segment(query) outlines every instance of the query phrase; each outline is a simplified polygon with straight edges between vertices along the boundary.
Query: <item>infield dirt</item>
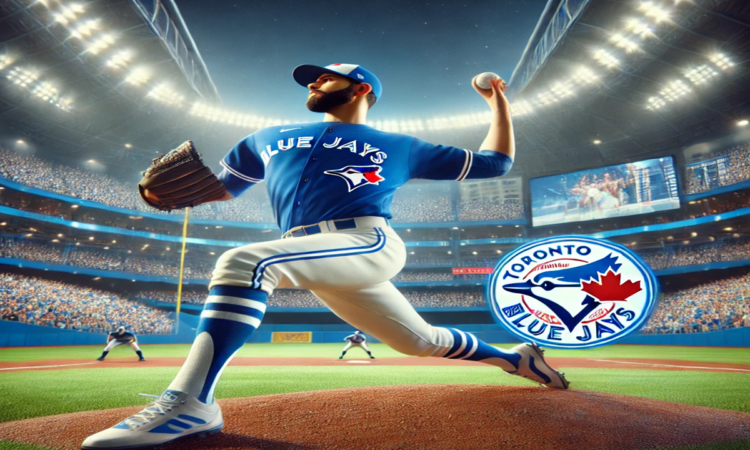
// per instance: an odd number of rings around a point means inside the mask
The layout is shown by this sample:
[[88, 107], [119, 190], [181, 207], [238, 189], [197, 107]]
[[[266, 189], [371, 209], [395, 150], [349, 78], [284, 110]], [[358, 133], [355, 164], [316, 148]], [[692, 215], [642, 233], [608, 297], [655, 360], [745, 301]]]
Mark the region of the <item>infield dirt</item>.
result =
[[[207, 439], [189, 438], [163, 446], [163, 450], [296, 449], [456, 449], [577, 450], [583, 448], [601, 450], [628, 450], [725, 442], [750, 438], [750, 414], [634, 397], [579, 390], [564, 391], [532, 387], [465, 385], [418, 385], [354, 388], [220, 400], [225, 420], [223, 432]], [[47, 446], [57, 449], [78, 449], [85, 437], [113, 425], [143, 408], [139, 406], [100, 411], [92, 411], [37, 418], [0, 424], [0, 436], [7, 440]]]

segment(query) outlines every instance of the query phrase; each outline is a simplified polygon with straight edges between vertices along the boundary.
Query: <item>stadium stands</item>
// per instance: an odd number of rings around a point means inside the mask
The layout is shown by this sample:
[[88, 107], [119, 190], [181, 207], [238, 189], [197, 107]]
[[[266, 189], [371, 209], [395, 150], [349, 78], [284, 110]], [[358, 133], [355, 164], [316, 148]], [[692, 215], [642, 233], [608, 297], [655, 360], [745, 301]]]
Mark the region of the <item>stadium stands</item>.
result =
[[641, 332], [647, 334], [691, 333], [712, 331], [750, 326], [750, 320], [747, 316], [750, 312], [750, 274], [709, 282], [690, 288], [662, 294], [658, 307]]
[[[420, 307], [454, 308], [459, 307], [485, 307], [486, 303], [481, 293], [477, 291], [438, 291], [404, 290], [403, 293], [413, 306]], [[289, 308], [322, 308], [326, 306], [307, 290], [277, 289], [268, 301], [268, 307]], [[133, 298], [169, 303], [176, 303], [176, 291], [142, 291], [129, 294]], [[184, 291], [182, 300], [186, 303], [201, 305], [205, 302], [206, 291]]]
[[0, 312], [5, 320], [13, 316], [23, 323], [96, 333], [108, 333], [122, 324], [126, 326], [137, 334], [168, 334], [172, 332], [172, 320], [169, 313], [131, 301], [117, 293], [80, 286], [67, 283], [14, 274], [0, 273]]
[[430, 222], [450, 222], [456, 220], [451, 197], [451, 185], [443, 183], [433, 183], [429, 184], [422, 183], [418, 184], [408, 184], [399, 189], [395, 194], [391, 209], [394, 218], [394, 222], [407, 223]]
[[466, 202], [460, 201], [458, 209], [459, 220], [468, 222], [477, 221], [491, 221], [517, 220], [525, 218], [523, 204], [518, 201], [493, 202], [481, 200]]
[[731, 185], [750, 179], [750, 144], [745, 143], [722, 151], [711, 152], [710, 158], [726, 157], [727, 167], [729, 168], [723, 176], [717, 178], [714, 184], [707, 181], [706, 178], [701, 170], [686, 170], [686, 194], [693, 194], [707, 191], [718, 187]]

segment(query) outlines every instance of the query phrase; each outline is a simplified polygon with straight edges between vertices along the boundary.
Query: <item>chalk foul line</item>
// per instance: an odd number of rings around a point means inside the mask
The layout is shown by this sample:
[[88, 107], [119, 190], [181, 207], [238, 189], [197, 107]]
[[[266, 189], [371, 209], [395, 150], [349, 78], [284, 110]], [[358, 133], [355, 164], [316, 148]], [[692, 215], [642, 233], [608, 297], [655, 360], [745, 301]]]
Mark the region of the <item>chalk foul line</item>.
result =
[[623, 361], [609, 360], [593, 359], [589, 359], [593, 361], [604, 362], [610, 362], [622, 364], [644, 365], [651, 366], [670, 367], [674, 368], [697, 369], [717, 370], [728, 371], [733, 371], [750, 372], [749, 369], [728, 368], [716, 367], [687, 366], [671, 365], [662, 364], [644, 363]]
[[18, 367], [4, 368], [0, 368], [0, 371], [12, 370], [31, 369], [36, 369], [53, 368], [58, 367], [79, 366], [84, 365], [97, 364], [97, 362], [91, 362], [87, 363], [77, 363], [73, 364], [53, 365], [38, 366]]

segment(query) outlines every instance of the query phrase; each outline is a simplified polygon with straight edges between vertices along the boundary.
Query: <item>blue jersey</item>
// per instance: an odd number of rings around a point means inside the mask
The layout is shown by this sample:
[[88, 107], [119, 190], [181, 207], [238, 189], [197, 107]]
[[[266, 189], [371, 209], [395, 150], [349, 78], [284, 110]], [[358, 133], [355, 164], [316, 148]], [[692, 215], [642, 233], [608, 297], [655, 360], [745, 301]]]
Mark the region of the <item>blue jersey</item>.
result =
[[309, 225], [328, 220], [365, 216], [378, 216], [391, 219], [390, 205], [395, 191], [410, 179], [457, 180], [494, 177], [506, 174], [513, 162], [508, 156], [491, 151], [473, 152], [458, 148], [431, 144], [411, 136], [379, 131], [367, 125], [332, 122], [318, 122], [265, 128], [252, 134], [238, 143], [221, 162], [223, 169], [218, 177], [235, 198], [255, 183], [265, 180], [277, 223], [283, 232], [300, 225]]

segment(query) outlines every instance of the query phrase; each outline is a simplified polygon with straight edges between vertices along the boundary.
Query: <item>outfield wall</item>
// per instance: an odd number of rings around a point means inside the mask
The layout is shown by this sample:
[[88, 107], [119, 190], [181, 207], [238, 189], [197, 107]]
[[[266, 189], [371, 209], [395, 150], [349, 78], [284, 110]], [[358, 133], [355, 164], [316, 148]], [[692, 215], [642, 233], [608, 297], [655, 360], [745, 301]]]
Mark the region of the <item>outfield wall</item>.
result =
[[[88, 333], [6, 321], [0, 321], [0, 347], [64, 346], [73, 345], [104, 345], [106, 341], [106, 334]], [[750, 347], [750, 327], [702, 333], [663, 335], [640, 335], [632, 336], [618, 342], [622, 344], [650, 345], [699, 346], [730, 347]], [[271, 342], [273, 332], [312, 332], [312, 343], [343, 343], [344, 337], [352, 333], [355, 329], [348, 325], [293, 325], [271, 324], [261, 326], [247, 341], [253, 343], [266, 343]], [[140, 335], [138, 339], [140, 344], [163, 344], [192, 343], [199, 317], [182, 313], [178, 335]], [[516, 343], [517, 339], [498, 325], [484, 325], [473, 324], [452, 326], [473, 334], [483, 341], [493, 343]], [[368, 342], [375, 343], [381, 342], [369, 335]]]

